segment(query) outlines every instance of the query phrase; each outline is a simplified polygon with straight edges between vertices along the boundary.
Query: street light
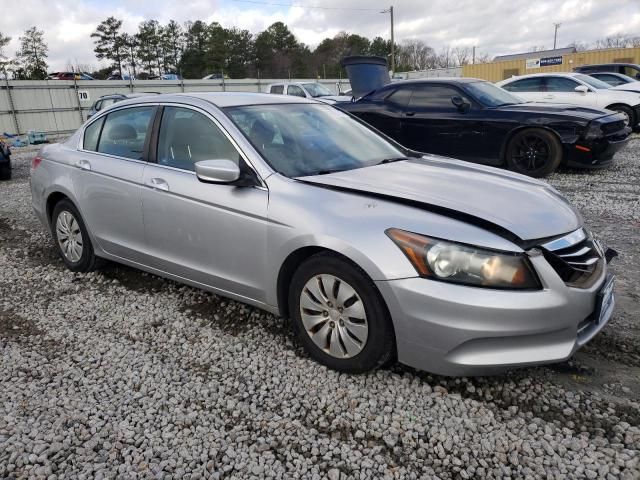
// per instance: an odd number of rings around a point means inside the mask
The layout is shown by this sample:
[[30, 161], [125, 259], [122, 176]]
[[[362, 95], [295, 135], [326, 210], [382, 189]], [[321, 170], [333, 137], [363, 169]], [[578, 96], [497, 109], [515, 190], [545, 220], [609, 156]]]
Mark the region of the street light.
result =
[[556, 48], [557, 34], [558, 30], [561, 25], [561, 23], [554, 23], [555, 30], [554, 33], [554, 47], [553, 45], [554, 51]]

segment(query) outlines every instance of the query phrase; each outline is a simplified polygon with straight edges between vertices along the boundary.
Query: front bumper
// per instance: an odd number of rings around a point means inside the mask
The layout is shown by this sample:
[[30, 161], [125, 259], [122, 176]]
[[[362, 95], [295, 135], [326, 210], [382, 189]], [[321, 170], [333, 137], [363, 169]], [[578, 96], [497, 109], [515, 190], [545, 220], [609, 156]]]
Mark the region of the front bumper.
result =
[[567, 166], [579, 168], [602, 168], [610, 165], [613, 161], [614, 155], [628, 143], [629, 140], [630, 128], [628, 133], [620, 136], [603, 137], [593, 140], [579, 140], [574, 144], [566, 146], [566, 152]]
[[572, 288], [567, 286], [543, 257], [530, 258], [543, 283], [543, 289], [538, 291], [516, 291], [494, 290], [463, 286], [415, 278], [375, 282], [386, 301], [393, 319], [397, 343], [398, 361], [413, 367], [442, 375], [479, 375], [496, 373], [512, 367], [558, 362], [565, 360], [600, 331], [610, 319], [613, 308], [596, 324], [587, 320], [594, 315], [597, 295], [606, 278], [606, 266], [591, 287], [587, 289]]

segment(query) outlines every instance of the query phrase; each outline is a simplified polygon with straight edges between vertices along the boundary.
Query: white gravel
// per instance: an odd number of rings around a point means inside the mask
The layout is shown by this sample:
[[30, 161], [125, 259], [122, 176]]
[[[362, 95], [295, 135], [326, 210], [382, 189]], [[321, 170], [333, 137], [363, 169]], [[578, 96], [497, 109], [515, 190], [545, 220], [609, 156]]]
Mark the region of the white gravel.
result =
[[65, 269], [30, 210], [28, 166], [33, 150], [15, 151], [15, 180], [0, 184], [0, 478], [308, 478], [312, 479], [431, 478], [640, 478], [639, 348], [637, 247], [639, 242], [640, 138], [620, 153], [617, 166], [600, 172], [564, 172], [549, 179], [584, 211], [589, 224], [604, 231], [604, 238], [622, 253], [615, 270], [620, 280], [618, 312], [608, 329], [572, 361], [553, 367], [525, 369], [487, 378], [442, 378], [400, 366], [363, 375], [341, 375], [309, 360], [295, 343], [285, 321], [253, 308], [114, 264], [92, 274], [73, 274]]

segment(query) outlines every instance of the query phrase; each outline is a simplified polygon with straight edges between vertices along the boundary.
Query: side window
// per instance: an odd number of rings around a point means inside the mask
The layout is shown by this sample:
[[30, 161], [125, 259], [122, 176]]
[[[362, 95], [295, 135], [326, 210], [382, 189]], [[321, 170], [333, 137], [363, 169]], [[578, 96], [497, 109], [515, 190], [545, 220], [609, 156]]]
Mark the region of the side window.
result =
[[91, 151], [97, 151], [98, 142], [104, 121], [104, 117], [103, 117], [87, 126], [84, 132], [83, 145], [83, 149]]
[[403, 107], [408, 105], [412, 93], [412, 89], [407, 87], [399, 88], [386, 97], [385, 101]]
[[625, 83], [622, 79], [614, 75], [604, 73], [606, 74], [597, 74], [593, 75], [594, 77], [607, 83], [614, 86], [620, 85]]
[[576, 87], [580, 85], [580, 84], [568, 78], [560, 77], [546, 77], [546, 88], [548, 92], [574, 92]]
[[97, 101], [94, 106], [95, 111], [100, 111], [102, 107], [102, 101], [100, 100], [101, 101]]
[[135, 107], [116, 111], [107, 115], [99, 141], [98, 152], [138, 160], [142, 160], [145, 139], [154, 110], [154, 107]]
[[502, 88], [508, 91], [515, 92], [540, 92], [544, 91], [542, 76], [538, 78], [528, 78], [520, 80], [515, 81], [506, 85], [503, 85]]
[[462, 97], [462, 94], [452, 87], [441, 85], [419, 85], [414, 88], [413, 94], [410, 99], [409, 106], [415, 108], [424, 108], [435, 109], [441, 111], [457, 111], [451, 100], [453, 96], [458, 96]]
[[218, 127], [206, 116], [194, 110], [178, 107], [165, 107], [160, 126], [157, 154], [157, 161], [159, 165], [164, 165], [191, 171], [195, 170], [194, 164], [202, 160], [225, 159], [239, 163], [240, 155], [233, 145]]
[[284, 86], [282, 85], [275, 85], [270, 87], [270, 93], [275, 94], [283, 94], [284, 92]]
[[108, 107], [112, 105], [118, 101], [118, 99], [114, 98], [107, 98], [102, 101], [101, 109], [107, 108]]
[[620, 72], [635, 79], [640, 80], [640, 69], [634, 68], [632, 67], [626, 66], [621, 69], [624, 71]]
[[288, 88], [288, 95], [291, 95], [305, 98], [306, 96], [302, 88], [296, 85], [289, 85]]

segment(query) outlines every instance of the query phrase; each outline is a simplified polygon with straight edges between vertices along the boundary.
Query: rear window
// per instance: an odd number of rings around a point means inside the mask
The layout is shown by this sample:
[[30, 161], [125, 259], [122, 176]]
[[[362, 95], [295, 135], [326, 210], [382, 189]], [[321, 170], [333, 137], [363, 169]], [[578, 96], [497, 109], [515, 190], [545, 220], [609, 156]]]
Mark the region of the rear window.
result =
[[97, 148], [100, 134], [104, 121], [104, 116], [98, 120], [92, 123], [85, 129], [83, 143], [83, 149], [91, 151], [97, 151]]
[[98, 143], [98, 152], [116, 156], [139, 160], [142, 160], [144, 145], [148, 128], [154, 111], [154, 107], [135, 107], [116, 111], [107, 115]]
[[284, 92], [284, 86], [282, 85], [274, 85], [276, 86], [271, 86], [270, 91], [271, 94], [283, 94]]

